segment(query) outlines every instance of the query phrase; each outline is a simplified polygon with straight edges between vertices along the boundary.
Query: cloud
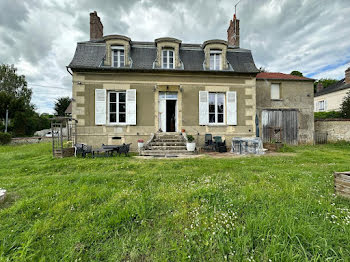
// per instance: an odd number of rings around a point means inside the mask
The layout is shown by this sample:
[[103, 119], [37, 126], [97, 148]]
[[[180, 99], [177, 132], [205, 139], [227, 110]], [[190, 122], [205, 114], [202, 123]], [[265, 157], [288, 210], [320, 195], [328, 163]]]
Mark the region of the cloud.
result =
[[[168, 36], [179, 38], [184, 42], [195, 43], [202, 43], [206, 40], [215, 38], [226, 39], [227, 35], [226, 31], [234, 11], [234, 3], [230, 0], [198, 1], [178, 0], [107, 0], [103, 1], [87, 0], [74, 1], [66, 0], [1, 0], [0, 5], [2, 12], [0, 19], [0, 63], [15, 64], [21, 74], [25, 74], [29, 84], [33, 91], [33, 102], [37, 107], [39, 112], [53, 112], [54, 101], [61, 96], [71, 95], [71, 77], [65, 69], [73, 57], [77, 42], [89, 40], [89, 13], [96, 10], [104, 23], [104, 34], [121, 34], [129, 36], [132, 40], [151, 41], [159, 37]], [[316, 0], [242, 0], [238, 6], [237, 14], [241, 22], [241, 47], [251, 49], [257, 66], [262, 66], [271, 71], [278, 71], [288, 73], [294, 70], [298, 70], [314, 78], [330, 77], [339, 79], [344, 77], [344, 71], [350, 64], [350, 43], [346, 38], [350, 33], [350, 7], [347, 0], [320, 1]]]

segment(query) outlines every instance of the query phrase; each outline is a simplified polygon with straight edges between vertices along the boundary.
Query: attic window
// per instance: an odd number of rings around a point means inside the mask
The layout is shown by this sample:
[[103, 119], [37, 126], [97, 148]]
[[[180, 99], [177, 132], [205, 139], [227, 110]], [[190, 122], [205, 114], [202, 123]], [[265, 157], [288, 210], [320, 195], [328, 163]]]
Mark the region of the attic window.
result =
[[170, 49], [163, 49], [162, 52], [162, 68], [167, 69], [174, 69], [174, 50]]
[[221, 63], [222, 51], [220, 50], [211, 50], [210, 53], [210, 70], [221, 70]]
[[125, 61], [124, 46], [112, 46], [112, 66], [115, 67], [124, 67], [125, 63]]

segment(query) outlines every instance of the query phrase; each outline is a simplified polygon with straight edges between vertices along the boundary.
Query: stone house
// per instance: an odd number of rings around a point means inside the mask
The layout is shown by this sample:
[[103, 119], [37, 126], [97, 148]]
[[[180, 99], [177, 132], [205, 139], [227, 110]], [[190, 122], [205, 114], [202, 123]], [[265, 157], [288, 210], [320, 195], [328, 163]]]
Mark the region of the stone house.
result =
[[273, 140], [280, 140], [285, 143], [291, 144], [306, 143], [312, 143], [314, 134], [313, 97], [314, 80], [309, 78], [296, 76], [288, 74], [276, 73], [259, 73], [256, 78], [256, 101], [257, 105], [256, 107], [258, 119], [262, 130], [261, 135], [266, 142]]
[[[178, 39], [167, 37], [157, 39], [153, 42], [132, 41], [129, 37], [118, 35], [103, 36], [103, 26], [95, 11], [90, 16], [90, 40], [78, 43], [73, 59], [67, 68], [72, 71], [73, 87], [72, 116], [78, 120], [77, 131], [79, 141], [95, 146], [106, 144], [132, 143], [132, 149], [136, 151], [138, 139], [148, 140], [155, 132], [178, 133], [185, 128], [186, 133], [194, 136], [199, 147], [204, 144], [204, 137], [206, 133], [223, 136], [228, 142], [233, 137], [255, 137], [259, 126], [256, 122], [257, 114], [261, 114], [264, 107], [280, 107], [298, 110], [306, 102], [310, 108], [312, 121], [301, 113], [302, 128], [308, 129], [310, 134], [303, 136], [307, 131], [302, 131], [301, 142], [312, 143], [313, 125], [304, 125], [304, 120], [313, 122], [313, 102], [312, 81], [303, 79], [281, 80], [281, 94], [295, 96], [298, 89], [297, 99], [286, 99], [278, 103], [262, 101], [261, 97], [268, 97], [267, 93], [261, 92], [258, 88], [269, 91], [265, 80], [257, 79], [258, 72], [250, 50], [239, 48], [239, 21], [235, 16], [228, 27], [228, 41], [220, 40], [208, 40], [201, 44], [187, 44]], [[303, 99], [309, 95], [311, 99]], [[292, 102], [298, 100], [298, 105]]]
[[344, 98], [345, 98], [350, 90], [350, 67], [345, 72], [345, 77], [339, 81], [331, 85], [324, 89], [321, 83], [317, 87], [317, 91], [314, 96], [314, 104], [315, 112], [339, 111]]

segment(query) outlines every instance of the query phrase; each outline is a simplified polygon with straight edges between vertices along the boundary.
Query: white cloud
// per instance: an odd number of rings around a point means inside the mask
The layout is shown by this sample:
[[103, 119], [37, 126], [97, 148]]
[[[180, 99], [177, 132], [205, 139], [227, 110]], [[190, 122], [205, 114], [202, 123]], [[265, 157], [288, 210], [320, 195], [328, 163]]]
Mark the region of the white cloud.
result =
[[[166, 0], [106, 0], [102, 2], [91, 0], [70, 1], [66, 0], [29, 0], [21, 1], [1, 0], [0, 5], [2, 12], [0, 19], [0, 63], [16, 64], [21, 74], [25, 74], [30, 86], [33, 90], [33, 101], [40, 112], [52, 112], [55, 99], [61, 96], [71, 95], [71, 76], [67, 73], [66, 68], [73, 56], [77, 42], [89, 39], [89, 12], [96, 10], [103, 21], [105, 34], [123, 34], [140, 41], [152, 41], [156, 38], [166, 36], [176, 37], [184, 42], [197, 43], [216, 38], [226, 39], [227, 35], [226, 31], [234, 10], [234, 2], [227, 0], [206, 1]], [[348, 0], [321, 1], [317, 0], [244, 0], [238, 6], [238, 16], [241, 21], [241, 47], [251, 49], [257, 65], [265, 67], [271, 71], [278, 71], [288, 73], [295, 69], [315, 78], [343, 78], [345, 69], [350, 65], [350, 42], [347, 38], [350, 33], [350, 8]], [[52, 87], [41, 87], [37, 85], [50, 86]]]

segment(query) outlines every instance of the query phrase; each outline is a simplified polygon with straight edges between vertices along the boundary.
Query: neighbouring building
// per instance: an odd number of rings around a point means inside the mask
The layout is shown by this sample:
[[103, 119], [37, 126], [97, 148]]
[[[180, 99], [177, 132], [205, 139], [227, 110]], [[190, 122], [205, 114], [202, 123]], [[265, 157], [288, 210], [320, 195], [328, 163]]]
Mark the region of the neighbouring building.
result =
[[[204, 137], [206, 133], [223, 136], [228, 142], [233, 137], [255, 137], [259, 128], [262, 132], [262, 126], [257, 119], [263, 119], [264, 110], [278, 109], [295, 111], [297, 116], [292, 119], [297, 129], [296, 141], [308, 143], [312, 143], [313, 123], [313, 82], [309, 79], [283, 79], [257, 78], [258, 71], [256, 67], [250, 50], [241, 48], [239, 44], [239, 20], [235, 17], [230, 22], [228, 32], [228, 41], [220, 40], [208, 40], [201, 44], [187, 44], [178, 39], [167, 37], [157, 39], [152, 42], [132, 41], [129, 37], [118, 35], [103, 35], [103, 24], [95, 11], [90, 16], [90, 40], [78, 43], [73, 60], [69, 64], [73, 77], [73, 91], [72, 116], [78, 120], [77, 131], [79, 141], [95, 146], [106, 144], [132, 143], [132, 150], [137, 149], [137, 139], [148, 140], [154, 132], [179, 132], [184, 129], [195, 137], [199, 147], [204, 144]], [[274, 99], [277, 91], [273, 91], [273, 98], [270, 92], [277, 84], [280, 89], [280, 98]]]
[[345, 77], [336, 83], [331, 85], [324, 89], [321, 83], [318, 84], [316, 92], [314, 96], [314, 104], [315, 112], [339, 111], [344, 98], [345, 98], [350, 90], [350, 67], [345, 72]]
[[262, 131], [261, 135], [265, 142], [279, 141], [290, 144], [307, 143], [311, 143], [313, 140], [314, 129], [313, 86], [314, 80], [309, 78], [280, 73], [273, 73], [267, 72], [257, 74], [256, 92], [257, 114]]

